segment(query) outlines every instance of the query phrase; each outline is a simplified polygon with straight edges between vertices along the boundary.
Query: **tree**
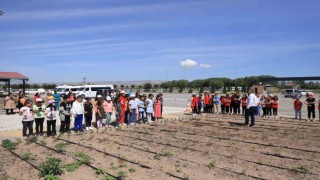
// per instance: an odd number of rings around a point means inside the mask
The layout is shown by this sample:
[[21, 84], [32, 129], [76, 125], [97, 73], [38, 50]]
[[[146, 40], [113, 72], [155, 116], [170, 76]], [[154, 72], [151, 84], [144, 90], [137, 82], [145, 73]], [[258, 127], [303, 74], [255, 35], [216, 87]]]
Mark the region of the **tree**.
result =
[[179, 91], [180, 93], [184, 91], [182, 90], [187, 87], [188, 83], [188, 81], [186, 80], [179, 80], [179, 82], [178, 80], [176, 84], [179, 89]]
[[116, 84], [113, 85], [115, 90], [116, 89], [117, 89], [118, 86]]
[[161, 88], [168, 89], [170, 86], [170, 82], [163, 82], [165, 83], [161, 83], [160, 86]]
[[131, 85], [131, 88], [134, 89], [135, 87], [135, 85]]
[[227, 91], [227, 87], [225, 82], [223, 88], [223, 93], [226, 93]]
[[160, 88], [159, 87], [159, 84], [155, 84], [152, 86], [156, 89]]
[[148, 90], [149, 92], [152, 87], [152, 84], [150, 83], [146, 83], [143, 85], [143, 89], [148, 92]]

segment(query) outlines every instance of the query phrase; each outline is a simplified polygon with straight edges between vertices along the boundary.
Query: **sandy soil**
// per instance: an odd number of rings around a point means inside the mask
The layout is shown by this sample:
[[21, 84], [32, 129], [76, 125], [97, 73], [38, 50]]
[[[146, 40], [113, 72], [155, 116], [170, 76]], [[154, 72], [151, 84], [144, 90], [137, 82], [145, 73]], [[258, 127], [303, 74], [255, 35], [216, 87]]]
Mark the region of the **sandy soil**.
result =
[[[90, 164], [81, 166], [73, 172], [66, 171], [61, 175], [61, 179], [101, 179], [106, 176], [118, 178], [120, 172], [124, 172], [127, 176], [123, 179], [235, 179], [320, 179], [320, 161], [319, 122], [313, 122], [297, 121], [289, 119], [274, 120], [268, 119], [258, 119], [256, 127], [250, 128], [243, 125], [243, 116], [231, 116], [209, 115], [211, 116], [196, 117], [184, 116], [154, 125], [143, 125], [132, 127], [123, 127], [119, 129], [109, 129], [99, 132], [94, 131], [78, 134], [66, 134], [52, 138], [39, 137], [36, 142], [23, 141], [11, 152], [1, 147], [0, 152], [0, 175], [17, 179], [39, 179], [38, 166], [49, 157], [56, 157], [62, 159], [62, 165], [78, 161], [75, 152], [82, 152], [94, 159]], [[18, 158], [27, 152], [37, 156], [34, 161], [25, 161]], [[67, 144], [65, 151], [61, 153], [57, 152], [55, 146], [58, 142]], [[104, 170], [104, 174], [95, 174], [98, 168]]]

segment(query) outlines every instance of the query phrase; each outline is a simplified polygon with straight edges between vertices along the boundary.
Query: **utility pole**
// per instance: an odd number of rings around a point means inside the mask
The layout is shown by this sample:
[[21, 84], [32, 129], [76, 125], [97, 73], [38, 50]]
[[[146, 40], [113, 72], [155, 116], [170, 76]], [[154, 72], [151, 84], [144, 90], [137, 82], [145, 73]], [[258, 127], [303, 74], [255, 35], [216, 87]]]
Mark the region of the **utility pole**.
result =
[[86, 82], [86, 77], [84, 77], [83, 79], [83, 83], [85, 86]]

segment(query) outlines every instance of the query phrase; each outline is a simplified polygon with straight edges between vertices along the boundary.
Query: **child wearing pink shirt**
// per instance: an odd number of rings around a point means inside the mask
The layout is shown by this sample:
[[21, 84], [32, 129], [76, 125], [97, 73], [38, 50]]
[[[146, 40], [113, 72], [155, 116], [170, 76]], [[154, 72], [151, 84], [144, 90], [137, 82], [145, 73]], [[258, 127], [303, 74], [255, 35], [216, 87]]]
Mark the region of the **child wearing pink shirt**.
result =
[[113, 112], [113, 101], [112, 103], [111, 98], [112, 97], [108, 96], [106, 97], [106, 101], [104, 101], [103, 106], [104, 110], [106, 114], [106, 126], [109, 127], [110, 127], [111, 117], [111, 116]]

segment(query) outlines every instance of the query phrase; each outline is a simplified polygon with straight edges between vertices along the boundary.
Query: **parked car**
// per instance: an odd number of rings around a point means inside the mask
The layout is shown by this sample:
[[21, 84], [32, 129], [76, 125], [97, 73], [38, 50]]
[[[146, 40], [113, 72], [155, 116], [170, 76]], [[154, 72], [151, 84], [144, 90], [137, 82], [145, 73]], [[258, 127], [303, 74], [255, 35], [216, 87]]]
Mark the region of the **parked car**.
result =
[[95, 98], [97, 95], [98, 89], [100, 94], [105, 94], [109, 91], [114, 90], [114, 89], [113, 85], [86, 85], [78, 89], [78, 91], [76, 93], [77, 96], [80, 95], [84, 97], [86, 97]]
[[299, 90], [293, 89], [286, 89], [284, 93], [284, 97], [290, 97], [301, 96], [301, 94]]
[[4, 92], [4, 90], [2, 89], [0, 89], [0, 94], [3, 94]]

